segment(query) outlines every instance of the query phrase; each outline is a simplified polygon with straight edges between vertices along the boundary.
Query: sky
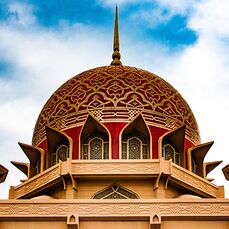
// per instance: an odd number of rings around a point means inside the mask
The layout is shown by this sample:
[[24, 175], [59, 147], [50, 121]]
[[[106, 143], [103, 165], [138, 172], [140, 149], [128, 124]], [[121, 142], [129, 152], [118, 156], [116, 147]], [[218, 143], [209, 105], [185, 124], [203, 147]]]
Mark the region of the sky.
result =
[[10, 170], [5, 182], [0, 185], [0, 198], [7, 198], [10, 185], [18, 185], [21, 179], [25, 178], [23, 174], [11, 165], [9, 161], [28, 161], [16, 142], [31, 144], [32, 135], [36, 120], [44, 104], [56, 89], [73, 76], [85, 70], [99, 66], [110, 65], [113, 43], [113, 29], [115, 4], [119, 6], [119, 19], [121, 58], [123, 65], [135, 66], [157, 74], [174, 86], [182, 95], [191, 107], [199, 126], [202, 143], [214, 140], [214, 144], [205, 158], [205, 162], [223, 160], [222, 164], [209, 174], [208, 178], [215, 178], [215, 185], [225, 185], [225, 193], [229, 199], [229, 182], [225, 180], [221, 169], [229, 163], [228, 140], [229, 120], [229, 57], [229, 0], [223, 0], [98, 0], [50, 0], [46, 1], [34, 0], [0, 0], [0, 7], [0, 163]]

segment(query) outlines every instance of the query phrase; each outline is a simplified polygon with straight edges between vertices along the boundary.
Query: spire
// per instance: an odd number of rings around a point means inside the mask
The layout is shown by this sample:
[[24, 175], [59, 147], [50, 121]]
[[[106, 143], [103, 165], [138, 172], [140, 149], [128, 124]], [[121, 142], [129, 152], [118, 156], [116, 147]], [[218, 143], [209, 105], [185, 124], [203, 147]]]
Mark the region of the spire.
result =
[[119, 37], [118, 20], [118, 8], [116, 4], [115, 24], [114, 29], [114, 38], [113, 51], [114, 51], [112, 55], [112, 57], [113, 61], [112, 61], [111, 65], [122, 65], [121, 60], [120, 62], [121, 54], [119, 52], [120, 49], [119, 44]]

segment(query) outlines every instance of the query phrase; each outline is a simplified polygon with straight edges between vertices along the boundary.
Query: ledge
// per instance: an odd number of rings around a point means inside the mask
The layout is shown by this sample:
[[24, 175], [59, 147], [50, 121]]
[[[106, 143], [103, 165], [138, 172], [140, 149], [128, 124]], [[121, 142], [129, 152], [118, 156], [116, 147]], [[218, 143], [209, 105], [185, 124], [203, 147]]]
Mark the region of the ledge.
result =
[[177, 218], [184, 219], [190, 217], [201, 217], [201, 220], [207, 219], [216, 220], [229, 219], [229, 199], [215, 199], [187, 200], [168, 199], [142, 200], [91, 200], [74, 200], [50, 200], [46, 201], [30, 200], [4, 200], [0, 201], [0, 221], [6, 218], [44, 218], [51, 217], [62, 218], [72, 214], [77, 215], [82, 218], [85, 217], [105, 217], [103, 218], [112, 217], [149, 217], [153, 214], [161, 215], [162, 218]]
[[162, 159], [157, 159], [155, 160], [98, 160], [94, 161], [82, 160], [69, 160], [64, 162], [60, 162], [54, 166], [37, 175], [17, 186], [10, 189], [10, 199], [17, 199], [29, 196], [29, 194], [43, 190], [60, 181], [65, 175], [69, 175], [75, 178], [102, 177], [140, 177], [144, 178], [148, 177], [153, 178], [157, 178], [158, 183], [162, 176], [166, 176], [168, 179], [168, 183], [171, 181], [176, 183], [180, 186], [187, 188], [205, 197], [211, 197], [215, 198], [220, 196], [220, 188], [207, 180], [169, 161]]

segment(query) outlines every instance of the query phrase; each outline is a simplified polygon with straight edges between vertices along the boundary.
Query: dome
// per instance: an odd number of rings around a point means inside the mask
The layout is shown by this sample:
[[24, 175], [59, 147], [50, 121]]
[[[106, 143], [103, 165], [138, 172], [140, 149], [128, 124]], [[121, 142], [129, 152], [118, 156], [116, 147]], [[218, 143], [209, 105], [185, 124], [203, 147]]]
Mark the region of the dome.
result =
[[[45, 126], [51, 127], [63, 132], [67, 132], [83, 126], [89, 114], [100, 122], [106, 125], [110, 124], [117, 125], [129, 122], [140, 113], [149, 127], [167, 131], [182, 125], [186, 124], [186, 134], [185, 138], [194, 145], [200, 144], [200, 138], [197, 123], [193, 114], [187, 103], [177, 91], [168, 83], [157, 75], [141, 69], [134, 67], [119, 65], [117, 66], [111, 65], [96, 68], [86, 71], [75, 76], [62, 85], [50, 98], [42, 109], [35, 126], [33, 137], [33, 146], [40, 146], [46, 137], [45, 130]], [[76, 140], [73, 135], [73, 141]]]
[[10, 194], [11, 198], [31, 198], [46, 199], [52, 196], [56, 198], [77, 199], [123, 199], [176, 198], [218, 197], [222, 197], [222, 190], [215, 186], [213, 187], [206, 177], [210, 171], [219, 165], [222, 161], [210, 162], [204, 162], [204, 158], [214, 142], [200, 143], [200, 138], [197, 123], [191, 109], [181, 95], [168, 83], [157, 75], [135, 67], [125, 66], [120, 62], [117, 10], [116, 6], [113, 53], [111, 65], [94, 68], [81, 73], [70, 79], [54, 92], [43, 108], [39, 116], [34, 129], [32, 145], [21, 143], [19, 145], [29, 160], [29, 163], [12, 161], [12, 164], [22, 171], [28, 178], [23, 184], [11, 188]]

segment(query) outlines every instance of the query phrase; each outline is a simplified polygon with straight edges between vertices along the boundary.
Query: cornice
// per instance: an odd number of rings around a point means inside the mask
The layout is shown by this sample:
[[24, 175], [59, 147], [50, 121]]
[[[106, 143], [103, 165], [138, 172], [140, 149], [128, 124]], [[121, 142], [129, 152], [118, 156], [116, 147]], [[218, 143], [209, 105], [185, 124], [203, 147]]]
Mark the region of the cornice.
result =
[[163, 218], [178, 218], [183, 219], [193, 217], [201, 217], [201, 220], [212, 218], [210, 220], [225, 219], [229, 220], [229, 199], [211, 199], [189, 200], [166, 199], [142, 200], [137, 199], [133, 200], [71, 200], [65, 200], [50, 200], [46, 201], [36, 200], [0, 200], [0, 220], [7, 218], [26, 218], [31, 217], [36, 218], [44, 218], [51, 217], [62, 218], [71, 215], [76, 215], [79, 217], [130, 217], [149, 217], [155, 214], [159, 215]]

